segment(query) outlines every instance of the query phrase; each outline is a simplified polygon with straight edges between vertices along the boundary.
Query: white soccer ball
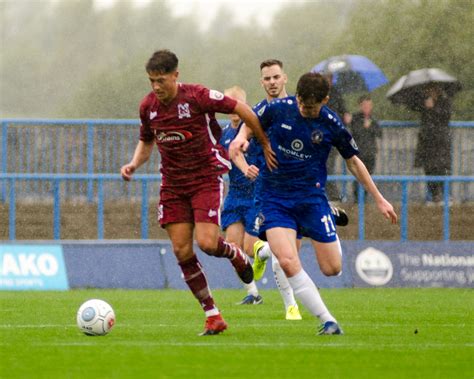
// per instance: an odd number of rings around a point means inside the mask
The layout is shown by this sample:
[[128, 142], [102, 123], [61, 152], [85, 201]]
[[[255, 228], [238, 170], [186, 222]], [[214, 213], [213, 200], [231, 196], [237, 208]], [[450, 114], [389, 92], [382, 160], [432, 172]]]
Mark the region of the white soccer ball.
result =
[[80, 307], [77, 313], [77, 324], [80, 330], [87, 335], [94, 336], [98, 336], [105, 335], [110, 332], [115, 323], [115, 313], [111, 306], [105, 301], [98, 299], [92, 299], [83, 303]]

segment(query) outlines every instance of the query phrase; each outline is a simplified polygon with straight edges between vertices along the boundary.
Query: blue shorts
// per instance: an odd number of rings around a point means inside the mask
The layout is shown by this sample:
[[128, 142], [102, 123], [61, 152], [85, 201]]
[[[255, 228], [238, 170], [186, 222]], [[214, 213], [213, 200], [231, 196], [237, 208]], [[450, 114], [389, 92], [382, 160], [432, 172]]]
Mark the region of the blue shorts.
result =
[[235, 197], [231, 195], [227, 195], [221, 215], [221, 226], [224, 231], [233, 223], [243, 223], [245, 230], [245, 232], [253, 236], [257, 237], [258, 233], [255, 228], [255, 221], [257, 216], [257, 212], [254, 201], [253, 199]]
[[265, 200], [261, 201], [258, 215], [259, 219], [259, 233], [261, 234], [270, 229], [277, 227], [290, 228], [296, 231], [298, 236], [308, 237], [318, 242], [329, 243], [337, 240], [336, 227], [335, 221], [326, 198], [322, 196], [307, 197], [303, 196], [296, 196], [292, 199], [275, 197], [265, 194]]

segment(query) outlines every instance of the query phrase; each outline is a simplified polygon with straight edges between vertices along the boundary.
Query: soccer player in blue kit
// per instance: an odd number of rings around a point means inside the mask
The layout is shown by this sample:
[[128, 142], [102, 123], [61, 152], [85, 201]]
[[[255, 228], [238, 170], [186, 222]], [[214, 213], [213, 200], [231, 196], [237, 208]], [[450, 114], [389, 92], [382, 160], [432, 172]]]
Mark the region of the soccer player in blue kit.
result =
[[[221, 213], [221, 227], [226, 232], [226, 241], [237, 244], [240, 247], [249, 255], [253, 256], [253, 245], [258, 239], [258, 233], [254, 231], [253, 227], [256, 216], [254, 204], [255, 182], [259, 174], [258, 161], [262, 159], [261, 149], [253, 138], [244, 156], [239, 154], [239, 160], [238, 165], [241, 169], [235, 167], [237, 162], [232, 162], [232, 168], [229, 172], [229, 189], [225, 199], [223, 209]], [[230, 122], [223, 129], [220, 144], [226, 149], [237, 134], [242, 121], [237, 114], [230, 114]], [[244, 283], [247, 294], [239, 304], [246, 305], [262, 304], [263, 300], [258, 291], [255, 281], [253, 280], [249, 283]], [[234, 86], [225, 90], [224, 95], [245, 103], [246, 101], [246, 94], [244, 90], [238, 86]]]
[[[297, 252], [297, 232], [309, 238], [314, 249], [320, 269], [327, 276], [339, 275], [342, 268], [342, 250], [336, 231], [334, 216], [331, 211], [325, 191], [327, 175], [326, 162], [332, 146], [336, 147], [344, 159], [349, 170], [373, 197], [380, 212], [395, 225], [397, 221], [397, 216], [392, 206], [380, 193], [362, 161], [357, 157], [358, 151], [357, 145], [335, 112], [324, 106], [328, 99], [329, 86], [325, 78], [317, 73], [306, 73], [298, 80], [296, 97], [275, 100], [257, 112], [260, 121], [270, 140], [273, 150], [277, 153], [278, 169], [269, 170], [265, 165], [261, 168], [262, 186], [257, 195], [260, 199], [260, 220], [259, 231], [265, 234], [271, 249], [278, 259], [298, 300], [315, 316], [322, 322], [318, 334], [342, 334], [342, 329], [324, 303], [315, 284], [303, 268]], [[230, 146], [231, 159], [247, 148], [249, 136], [247, 128], [242, 128]]]

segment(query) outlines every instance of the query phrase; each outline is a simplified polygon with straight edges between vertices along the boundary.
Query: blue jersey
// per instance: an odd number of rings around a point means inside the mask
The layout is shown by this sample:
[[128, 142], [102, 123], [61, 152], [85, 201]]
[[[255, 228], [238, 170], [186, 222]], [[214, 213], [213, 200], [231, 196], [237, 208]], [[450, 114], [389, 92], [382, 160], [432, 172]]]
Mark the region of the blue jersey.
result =
[[332, 146], [336, 147], [345, 160], [359, 153], [356, 143], [335, 112], [323, 105], [318, 118], [305, 118], [299, 113], [295, 96], [282, 99], [275, 99], [270, 103], [263, 106], [257, 111], [257, 115], [271, 143], [272, 149], [276, 154], [278, 162], [278, 168], [270, 172], [265, 163], [261, 172], [262, 180], [262, 188], [265, 193], [273, 194], [281, 198], [292, 198], [299, 196], [325, 195], [325, 186], [327, 178], [326, 162]]
[[[247, 197], [253, 199], [254, 195], [255, 183], [246, 178], [242, 171], [232, 163], [232, 168], [229, 172], [229, 193], [243, 197]], [[240, 128], [231, 128], [233, 127], [229, 124], [223, 128], [220, 144], [228, 151], [230, 144], [237, 134]], [[254, 165], [259, 167], [257, 162], [261, 153], [259, 153], [260, 147], [254, 140], [251, 140], [248, 150], [244, 154], [246, 160], [249, 165]]]
[[[257, 237], [256, 233], [253, 229], [256, 216], [256, 211], [254, 203], [255, 182], [250, 180], [232, 163], [232, 168], [229, 172], [229, 191], [226, 197], [221, 215], [221, 226], [224, 231], [231, 225], [235, 223], [243, 223], [246, 232]], [[227, 151], [230, 144], [237, 134], [240, 128], [232, 128], [231, 124], [227, 124], [223, 129], [220, 143]], [[261, 149], [255, 141], [251, 141], [248, 150], [244, 153], [246, 161], [250, 165], [257, 165], [258, 156]]]

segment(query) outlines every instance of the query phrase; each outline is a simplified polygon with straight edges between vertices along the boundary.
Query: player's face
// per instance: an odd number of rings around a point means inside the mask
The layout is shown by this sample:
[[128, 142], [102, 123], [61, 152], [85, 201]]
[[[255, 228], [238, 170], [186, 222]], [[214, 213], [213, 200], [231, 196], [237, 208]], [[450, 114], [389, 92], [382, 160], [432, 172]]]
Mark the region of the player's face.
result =
[[175, 72], [168, 73], [150, 72], [148, 73], [150, 82], [152, 89], [156, 96], [159, 101], [164, 103], [168, 103], [176, 96], [177, 92], [177, 85], [178, 71], [173, 71]]
[[261, 73], [261, 84], [267, 94], [269, 98], [274, 98], [285, 97], [287, 96], [285, 88], [287, 81], [287, 75], [283, 71], [281, 67], [277, 65], [273, 65], [266, 67], [262, 68]]
[[327, 103], [328, 98], [327, 98], [321, 102], [318, 102], [314, 100], [309, 100], [303, 101], [298, 95], [297, 98], [298, 108], [301, 115], [306, 118], [315, 118], [319, 117], [319, 112], [320, 114], [321, 107]]

